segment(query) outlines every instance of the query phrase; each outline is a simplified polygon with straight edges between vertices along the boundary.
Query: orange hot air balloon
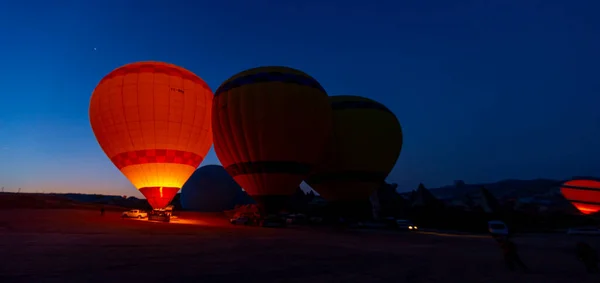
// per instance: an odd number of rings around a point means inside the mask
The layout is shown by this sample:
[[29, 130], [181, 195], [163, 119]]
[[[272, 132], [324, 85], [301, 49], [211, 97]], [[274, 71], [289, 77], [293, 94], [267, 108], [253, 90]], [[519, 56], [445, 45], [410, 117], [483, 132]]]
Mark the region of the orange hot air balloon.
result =
[[146, 198], [153, 209], [166, 207], [183, 185], [203, 160], [212, 144], [212, 136], [210, 122], [213, 94], [207, 84], [193, 73], [183, 68], [170, 64], [158, 62], [139, 62], [123, 66], [112, 71], [101, 80], [93, 92], [91, 99], [89, 113], [92, 129], [100, 146], [114, 164]]
[[333, 113], [333, 137], [330, 144], [328, 153], [323, 161], [312, 173], [306, 182], [325, 199], [332, 202], [347, 203], [364, 201], [368, 200], [373, 191], [382, 184], [387, 176], [393, 168], [400, 154], [403, 142], [403, 136], [401, 126], [396, 116], [385, 106], [373, 100], [364, 97], [343, 95], [329, 97]]
[[561, 187], [561, 194], [582, 213], [585, 214], [592, 214], [600, 211], [600, 180], [581, 179], [579, 180], [572, 180], [564, 183]]
[[256, 201], [263, 213], [272, 214], [283, 208], [286, 201], [321, 158], [331, 131], [331, 111], [325, 90], [314, 78], [298, 70], [285, 67], [259, 67], [236, 74], [221, 85], [215, 93], [212, 111], [212, 124], [216, 155], [228, 172], [243, 189]]

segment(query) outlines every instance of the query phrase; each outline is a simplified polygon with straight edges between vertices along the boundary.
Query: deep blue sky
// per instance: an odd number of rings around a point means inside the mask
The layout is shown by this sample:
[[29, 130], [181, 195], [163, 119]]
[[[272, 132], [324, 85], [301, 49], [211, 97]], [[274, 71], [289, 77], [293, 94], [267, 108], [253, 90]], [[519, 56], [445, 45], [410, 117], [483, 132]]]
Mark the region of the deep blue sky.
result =
[[[133, 61], [148, 60], [166, 61], [188, 68], [204, 79], [214, 90], [222, 81], [241, 70], [261, 65], [286, 65], [306, 71], [320, 81], [330, 94], [355, 94], [377, 99], [396, 113], [404, 128], [405, 142], [400, 159], [388, 180], [399, 183], [402, 189], [413, 189], [420, 181], [433, 188], [460, 179], [470, 182], [491, 181], [506, 178], [565, 178], [574, 175], [599, 175], [600, 169], [600, 38], [600, 1], [509, 0], [501, 1], [305, 0], [301, 1], [229, 0], [219, 1], [81, 0], [5, 0], [0, 3], [0, 185], [11, 191], [21, 187], [26, 191], [76, 191], [139, 195], [102, 152], [91, 131], [87, 114], [91, 92], [102, 77], [114, 68]], [[202, 164], [219, 163], [213, 151]]]

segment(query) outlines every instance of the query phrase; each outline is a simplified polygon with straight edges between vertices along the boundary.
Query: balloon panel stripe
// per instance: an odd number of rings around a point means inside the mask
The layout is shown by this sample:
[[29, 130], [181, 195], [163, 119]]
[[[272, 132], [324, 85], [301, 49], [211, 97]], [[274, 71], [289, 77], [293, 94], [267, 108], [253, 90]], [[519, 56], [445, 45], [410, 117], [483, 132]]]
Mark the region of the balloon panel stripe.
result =
[[168, 206], [171, 201], [175, 196], [180, 189], [176, 187], [143, 187], [138, 190], [145, 196], [151, 207], [156, 209], [161, 208]]
[[233, 164], [226, 167], [226, 171], [233, 177], [240, 175], [249, 174], [291, 174], [304, 175], [309, 174], [310, 170], [312, 169], [312, 165], [297, 162], [287, 161], [260, 161], [256, 162], [246, 162]]
[[334, 111], [339, 110], [348, 110], [353, 109], [351, 110], [360, 109], [369, 109], [378, 110], [390, 113], [392, 113], [388, 108], [381, 104], [375, 102], [369, 101], [341, 101], [339, 102], [333, 102], [332, 101], [331, 106]]
[[600, 192], [600, 188], [590, 187], [573, 186], [569, 185], [563, 185], [562, 188], [565, 189], [579, 190], [592, 191], [596, 191]]
[[308, 178], [307, 183], [316, 185], [327, 182], [357, 182], [374, 183], [383, 182], [387, 176], [387, 174], [383, 172], [356, 171], [345, 171], [343, 172], [333, 172], [327, 173], [315, 174]]
[[196, 168], [200, 165], [203, 160], [203, 157], [194, 153], [180, 150], [162, 149], [149, 149], [145, 150], [140, 150], [121, 153], [111, 158], [112, 161], [119, 170], [127, 166], [133, 165], [153, 163], [163, 163], [182, 164], [189, 165]]
[[102, 79], [99, 84], [119, 76], [123, 76], [128, 74], [151, 73], [160, 73], [165, 74], [170, 76], [174, 76], [189, 80], [209, 90], [211, 89], [204, 81], [191, 72], [181, 68], [169, 64], [147, 63], [137, 63], [135, 64], [127, 65], [119, 68], [111, 72]]
[[279, 82], [299, 85], [306, 86], [317, 89], [325, 94], [324, 88], [315, 80], [309, 77], [297, 74], [292, 73], [272, 72], [264, 72], [260, 73], [252, 74], [240, 77], [227, 82], [220, 86], [215, 93], [215, 96], [217, 96], [223, 92], [229, 91], [236, 88], [256, 83]]

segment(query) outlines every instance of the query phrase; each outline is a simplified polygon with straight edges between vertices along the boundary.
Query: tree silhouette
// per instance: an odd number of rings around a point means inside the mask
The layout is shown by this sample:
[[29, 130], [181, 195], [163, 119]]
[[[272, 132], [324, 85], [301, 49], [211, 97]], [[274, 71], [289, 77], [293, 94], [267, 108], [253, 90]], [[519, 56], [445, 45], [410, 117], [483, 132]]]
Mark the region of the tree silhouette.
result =
[[379, 209], [378, 214], [382, 217], [389, 217], [391, 216], [396, 217], [403, 214], [406, 208], [406, 201], [401, 195], [397, 193], [396, 189], [398, 185], [394, 183], [390, 184], [389, 183], [385, 183], [376, 190], [377, 200], [379, 204]]

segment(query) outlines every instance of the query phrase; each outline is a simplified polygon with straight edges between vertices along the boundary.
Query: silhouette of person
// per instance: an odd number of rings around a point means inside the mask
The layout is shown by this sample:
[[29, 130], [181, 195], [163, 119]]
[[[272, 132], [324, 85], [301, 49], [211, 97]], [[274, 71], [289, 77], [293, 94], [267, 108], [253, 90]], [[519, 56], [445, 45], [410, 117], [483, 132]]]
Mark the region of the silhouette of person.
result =
[[506, 266], [509, 270], [514, 271], [516, 266], [524, 271], [528, 271], [527, 267], [522, 261], [519, 255], [518, 256], [517, 248], [516, 244], [507, 238], [500, 238], [499, 241], [503, 254]]
[[101, 216], [104, 216], [104, 212], [105, 212], [103, 205], [100, 210]]
[[578, 241], [576, 244], [576, 254], [578, 259], [583, 262], [585, 266], [588, 273], [595, 273], [599, 271], [598, 264], [598, 256], [597, 251], [588, 244], [582, 241]]

